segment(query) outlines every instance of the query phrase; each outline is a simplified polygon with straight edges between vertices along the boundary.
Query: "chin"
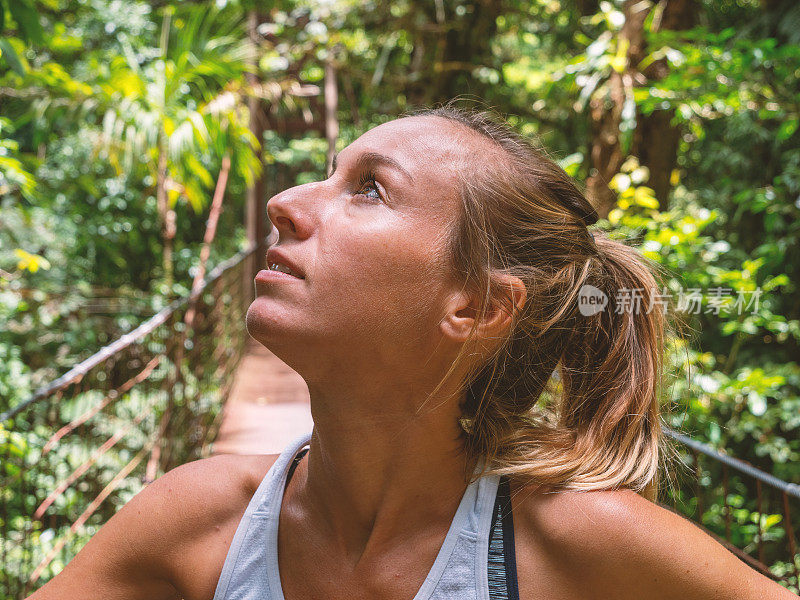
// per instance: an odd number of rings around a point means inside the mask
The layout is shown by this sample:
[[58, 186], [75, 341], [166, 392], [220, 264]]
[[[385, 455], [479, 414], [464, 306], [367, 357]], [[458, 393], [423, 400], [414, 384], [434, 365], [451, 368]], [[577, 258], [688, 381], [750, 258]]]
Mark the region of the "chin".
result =
[[247, 311], [245, 323], [247, 331], [251, 337], [285, 362], [289, 359], [293, 351], [302, 345], [301, 340], [302, 332], [291, 328], [291, 324], [295, 322], [295, 318], [278, 309], [263, 298], [256, 298], [250, 305]]
[[247, 326], [247, 332], [254, 338], [260, 341], [268, 338], [277, 333], [281, 325], [285, 320], [280, 317], [280, 311], [276, 311], [274, 306], [269, 306], [270, 302], [265, 302], [264, 298], [256, 297], [247, 309], [247, 314], [245, 318], [245, 323]]
[[249, 306], [246, 315], [246, 327], [247, 331], [251, 337], [268, 348], [270, 348], [270, 341], [281, 336], [281, 320], [274, 309], [267, 307], [261, 298], [256, 298]]

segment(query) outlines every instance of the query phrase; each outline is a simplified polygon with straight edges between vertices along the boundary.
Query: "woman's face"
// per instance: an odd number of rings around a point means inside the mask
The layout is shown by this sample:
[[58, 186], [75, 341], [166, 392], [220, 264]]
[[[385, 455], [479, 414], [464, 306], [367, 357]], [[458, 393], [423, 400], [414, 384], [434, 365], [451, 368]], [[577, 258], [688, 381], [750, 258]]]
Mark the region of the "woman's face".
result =
[[248, 310], [247, 324], [250, 334], [303, 375], [314, 376], [314, 369], [334, 368], [336, 361], [347, 361], [348, 366], [397, 369], [418, 367], [443, 340], [438, 326], [454, 290], [461, 289], [450, 273], [446, 245], [449, 233], [459, 213], [457, 173], [464, 158], [467, 134], [444, 118], [419, 116], [398, 119], [371, 129], [336, 155], [335, 168], [326, 180], [289, 188], [268, 201], [268, 214], [280, 237], [271, 248], [281, 253], [302, 273], [303, 279], [263, 272], [256, 279], [256, 298]]

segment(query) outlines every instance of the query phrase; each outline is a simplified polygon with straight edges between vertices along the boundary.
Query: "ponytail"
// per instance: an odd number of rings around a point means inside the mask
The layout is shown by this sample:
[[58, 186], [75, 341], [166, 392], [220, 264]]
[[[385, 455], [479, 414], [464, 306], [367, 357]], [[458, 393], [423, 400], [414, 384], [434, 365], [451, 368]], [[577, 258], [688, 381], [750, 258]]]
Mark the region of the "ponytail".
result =
[[[560, 363], [563, 397], [560, 409], [561, 425], [571, 432], [575, 440], [575, 452], [583, 458], [577, 481], [581, 486], [606, 485], [644, 490], [655, 481], [659, 464], [660, 423], [658, 402], [664, 338], [664, 307], [658, 302], [656, 278], [637, 251], [604, 235], [594, 235], [599, 250], [597, 272], [591, 272], [582, 286], [594, 284], [608, 300], [604, 309], [586, 317], [580, 310]], [[589, 295], [584, 292], [579, 301]]]

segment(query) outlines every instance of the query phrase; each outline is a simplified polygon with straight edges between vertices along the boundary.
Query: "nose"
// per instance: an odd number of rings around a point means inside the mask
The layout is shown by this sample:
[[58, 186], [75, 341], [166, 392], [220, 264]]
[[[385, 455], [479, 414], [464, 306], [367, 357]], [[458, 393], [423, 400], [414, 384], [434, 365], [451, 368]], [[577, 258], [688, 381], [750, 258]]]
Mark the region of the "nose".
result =
[[310, 196], [308, 187], [314, 184], [305, 184], [287, 189], [269, 199], [267, 203], [267, 214], [278, 233], [280, 238], [296, 237], [302, 239], [308, 237], [311, 232], [311, 204], [304, 201]]

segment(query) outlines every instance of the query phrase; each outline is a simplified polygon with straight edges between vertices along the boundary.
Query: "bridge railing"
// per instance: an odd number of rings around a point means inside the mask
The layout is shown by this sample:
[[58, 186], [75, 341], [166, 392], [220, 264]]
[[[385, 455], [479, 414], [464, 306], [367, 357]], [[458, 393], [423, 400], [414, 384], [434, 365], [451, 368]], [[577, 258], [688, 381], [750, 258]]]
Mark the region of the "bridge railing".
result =
[[680, 473], [666, 490], [667, 500], [675, 510], [701, 525], [746, 563], [798, 593], [800, 564], [797, 540], [800, 535], [800, 485], [782, 480], [743, 461], [671, 429], [666, 429], [666, 435], [677, 442], [680, 458], [686, 468]]
[[[0, 417], [0, 598], [21, 599], [61, 570], [101, 525], [147, 483], [174, 466], [209, 454], [221, 412], [247, 337], [244, 327], [246, 309], [252, 299], [253, 249], [248, 249], [215, 267], [195, 295], [178, 300]], [[748, 563], [797, 591], [800, 560], [796, 519], [800, 512], [800, 485], [789, 483], [672, 430], [666, 432], [679, 446], [686, 470], [667, 490], [667, 502], [680, 512], [699, 523]]]
[[0, 598], [21, 599], [59, 572], [104, 522], [145, 485], [173, 466], [208, 455], [222, 409], [246, 341], [245, 315], [253, 293], [252, 278], [254, 250], [248, 248], [219, 265], [208, 274], [203, 285], [187, 298], [180, 299], [0, 416]]

